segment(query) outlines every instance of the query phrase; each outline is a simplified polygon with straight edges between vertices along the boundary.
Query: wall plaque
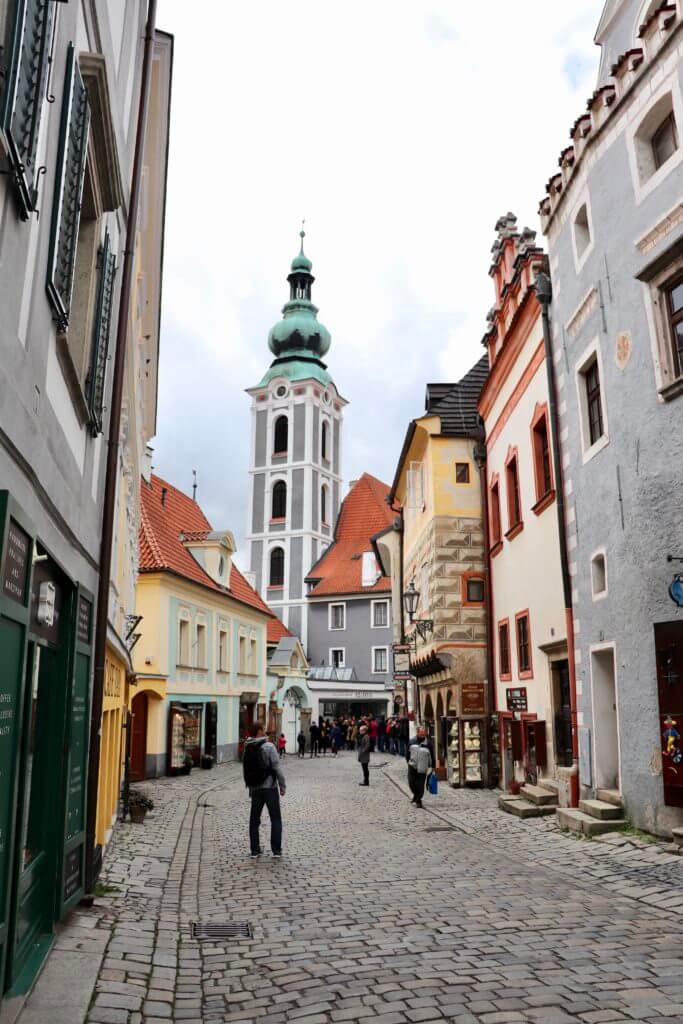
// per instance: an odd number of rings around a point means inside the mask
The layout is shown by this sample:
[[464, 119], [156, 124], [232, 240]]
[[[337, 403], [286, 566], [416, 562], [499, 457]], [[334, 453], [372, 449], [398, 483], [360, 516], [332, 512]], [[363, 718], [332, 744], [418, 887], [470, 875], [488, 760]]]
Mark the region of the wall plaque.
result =
[[507, 711], [511, 711], [525, 712], [528, 710], [527, 691], [527, 687], [518, 687], [516, 688], [506, 688]]
[[462, 716], [484, 714], [485, 712], [485, 689], [483, 683], [473, 682], [471, 683], [463, 683], [461, 687], [462, 703]]
[[85, 597], [80, 595], [78, 605], [77, 628], [77, 637], [80, 643], [90, 644], [91, 615], [92, 607], [91, 603]]
[[82, 863], [82, 856], [83, 848], [79, 845], [72, 850], [65, 858], [64, 871], [63, 899], [66, 903], [79, 889], [81, 885]]
[[10, 518], [8, 530], [6, 551], [2, 579], [2, 586], [4, 595], [21, 604], [25, 604], [29, 556], [31, 544], [28, 536], [18, 525], [14, 520]]

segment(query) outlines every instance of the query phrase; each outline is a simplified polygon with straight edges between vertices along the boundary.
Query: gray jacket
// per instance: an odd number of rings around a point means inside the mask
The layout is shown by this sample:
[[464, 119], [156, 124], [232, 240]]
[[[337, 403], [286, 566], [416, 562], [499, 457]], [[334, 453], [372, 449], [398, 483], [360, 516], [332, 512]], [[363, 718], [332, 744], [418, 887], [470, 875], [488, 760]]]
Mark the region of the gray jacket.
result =
[[[249, 737], [246, 742], [245, 746], [254, 745], [262, 746], [262, 755], [265, 766], [269, 773], [260, 789], [279, 788], [284, 793], [286, 786], [285, 776], [282, 770], [280, 757], [274, 745], [264, 737], [253, 738]], [[256, 792], [256, 788], [250, 787], [249, 791], [251, 796]]]
[[359, 763], [364, 764], [362, 763], [368, 764], [370, 759], [370, 751], [371, 743], [369, 734], [367, 733], [359, 737], [357, 758]]

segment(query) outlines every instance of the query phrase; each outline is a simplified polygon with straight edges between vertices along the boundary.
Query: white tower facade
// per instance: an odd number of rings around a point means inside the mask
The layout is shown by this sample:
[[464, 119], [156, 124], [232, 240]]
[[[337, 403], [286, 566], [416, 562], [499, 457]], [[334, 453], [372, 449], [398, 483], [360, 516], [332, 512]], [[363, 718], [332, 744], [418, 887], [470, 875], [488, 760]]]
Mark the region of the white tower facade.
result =
[[291, 290], [290, 299], [283, 309], [283, 319], [270, 331], [269, 346], [276, 358], [259, 384], [247, 390], [252, 399], [249, 520], [250, 570], [254, 574], [256, 590], [307, 649], [308, 630], [305, 576], [331, 541], [341, 499], [341, 472], [343, 409], [347, 403], [340, 395], [322, 359], [332, 342], [328, 331], [317, 319], [317, 309], [311, 301], [312, 265], [303, 252], [303, 248], [292, 264], [288, 279]]

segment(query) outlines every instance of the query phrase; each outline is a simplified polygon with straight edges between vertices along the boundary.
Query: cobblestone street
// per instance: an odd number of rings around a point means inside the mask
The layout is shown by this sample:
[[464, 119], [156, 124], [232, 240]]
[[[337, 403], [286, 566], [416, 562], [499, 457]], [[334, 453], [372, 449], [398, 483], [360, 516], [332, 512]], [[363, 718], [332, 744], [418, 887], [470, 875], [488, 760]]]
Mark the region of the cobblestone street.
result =
[[[413, 809], [403, 792], [405, 771], [403, 762], [376, 754], [370, 789], [358, 789], [359, 770], [353, 755], [285, 762], [289, 788], [284, 801], [285, 835], [283, 860], [249, 860], [246, 827], [249, 806], [238, 765], [144, 785], [157, 804], [144, 826], [121, 826], [106, 860], [102, 882], [113, 890], [76, 921], [74, 945], [102, 944], [103, 958], [87, 1024], [160, 1024], [164, 1020], [319, 1024], [370, 1019], [381, 1024], [449, 1020], [463, 1024], [509, 1022], [683, 1021], [683, 957], [676, 925], [683, 907], [683, 859], [670, 855], [662, 844], [647, 844], [619, 833], [593, 842], [563, 835], [551, 819], [523, 822], [497, 811], [495, 794], [441, 789], [438, 797], [425, 797], [428, 810]], [[252, 922], [254, 938], [199, 941], [190, 936], [190, 922]]]

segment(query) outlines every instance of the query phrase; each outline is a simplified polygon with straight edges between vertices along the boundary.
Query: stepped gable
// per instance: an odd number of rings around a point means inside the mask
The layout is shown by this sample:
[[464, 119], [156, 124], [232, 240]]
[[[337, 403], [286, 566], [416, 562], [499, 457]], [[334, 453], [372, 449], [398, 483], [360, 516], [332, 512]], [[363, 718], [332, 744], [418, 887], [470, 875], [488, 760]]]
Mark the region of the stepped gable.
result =
[[291, 634], [251, 586], [237, 568], [232, 563], [229, 588], [222, 587], [209, 576], [185, 547], [184, 541], [203, 540], [212, 532], [212, 527], [197, 502], [162, 478], [152, 474], [151, 482], [141, 481], [140, 572], [168, 571], [218, 593], [226, 595], [241, 603], [270, 616], [268, 624], [268, 642], [277, 643], [282, 636]]
[[313, 584], [308, 596], [314, 596], [390, 592], [392, 582], [382, 575], [372, 587], [362, 586], [362, 553], [373, 551], [370, 537], [392, 526], [397, 514], [391, 510], [387, 502], [389, 486], [365, 472], [354, 485], [342, 503], [336, 525], [333, 542], [308, 574], [306, 581]]

